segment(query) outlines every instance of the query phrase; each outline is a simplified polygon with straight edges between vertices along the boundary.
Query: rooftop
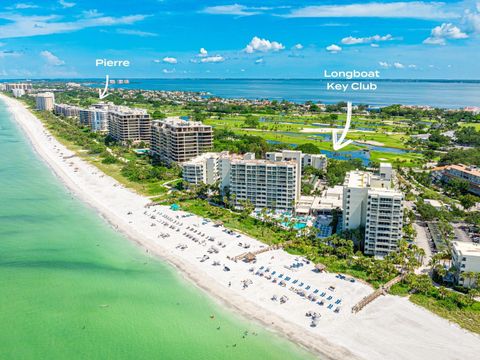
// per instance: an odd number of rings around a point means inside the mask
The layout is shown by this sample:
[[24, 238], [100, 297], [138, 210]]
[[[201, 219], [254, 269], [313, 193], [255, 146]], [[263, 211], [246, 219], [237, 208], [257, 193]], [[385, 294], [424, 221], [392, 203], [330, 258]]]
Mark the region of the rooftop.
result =
[[178, 117], [168, 117], [162, 120], [159, 120], [158, 123], [161, 124], [169, 125], [171, 127], [181, 127], [202, 126], [208, 126], [199, 121], [192, 121], [176, 116]]
[[450, 165], [433, 168], [432, 171], [442, 171], [448, 169], [453, 169], [476, 176], [480, 176], [480, 169], [474, 166], [469, 166], [462, 164], [456, 164], [454, 165]]
[[452, 241], [452, 246], [454, 250], [463, 256], [473, 256], [480, 257], [480, 244], [469, 242], [454, 241], [453, 243]]

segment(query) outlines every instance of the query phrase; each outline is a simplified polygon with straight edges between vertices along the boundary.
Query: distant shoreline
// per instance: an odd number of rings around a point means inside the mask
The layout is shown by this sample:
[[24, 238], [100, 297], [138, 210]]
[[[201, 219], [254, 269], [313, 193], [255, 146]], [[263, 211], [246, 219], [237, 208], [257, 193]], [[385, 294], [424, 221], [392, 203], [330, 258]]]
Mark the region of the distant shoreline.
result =
[[[145, 77], [133, 77], [126, 75], [124, 76], [117, 76], [114, 78], [126, 78], [132, 80], [153, 80], [176, 81], [190, 80], [195, 81], [195, 80], [206, 81], [332, 81], [324, 78], [200, 78], [191, 78], [187, 77], [183, 78], [167, 78]], [[401, 78], [397, 79], [393, 78], [382, 78], [374, 80], [380, 82], [409, 82], [456, 83], [480, 83], [480, 79], [415, 79]], [[28, 79], [22, 78], [0, 79], [0, 83], [15, 81], [60, 81], [64, 82], [73, 81], [104, 81], [104, 78], [100, 77], [87, 77], [85, 78], [81, 77], [79, 78], [34, 78]], [[356, 81], [369, 81], [367, 80], [357, 79]], [[344, 79], [344, 81], [354, 81], [352, 80], [348, 80]]]

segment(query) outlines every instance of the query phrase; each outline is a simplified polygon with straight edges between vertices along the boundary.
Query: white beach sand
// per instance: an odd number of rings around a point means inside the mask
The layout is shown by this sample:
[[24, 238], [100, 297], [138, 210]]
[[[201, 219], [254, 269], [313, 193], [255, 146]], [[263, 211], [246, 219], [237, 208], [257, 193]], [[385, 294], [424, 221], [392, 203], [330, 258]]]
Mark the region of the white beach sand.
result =
[[[321, 359], [440, 359], [477, 359], [480, 352], [480, 337], [465, 330], [411, 303], [408, 299], [388, 295], [380, 298], [357, 314], [352, 314], [350, 310], [353, 305], [373, 290], [366, 284], [338, 279], [334, 274], [319, 274], [314, 272], [311, 264], [306, 264], [295, 271], [283, 267], [297, 262], [295, 257], [279, 250], [264, 253], [258, 256], [256, 265], [226, 259], [266, 245], [243, 235], [239, 238], [224, 232], [222, 227], [215, 227], [211, 222], [205, 223], [197, 216], [182, 217], [186, 213], [159, 206], [145, 208], [149, 200], [130, 191], [91, 165], [75, 156], [66, 159], [74, 154], [52, 137], [38, 120], [19, 102], [1, 95], [0, 99], [4, 101], [38, 153], [72, 192], [93, 207], [117, 229], [153, 254], [160, 256], [180, 270], [183, 275], [216, 299], [247, 317], [263, 323], [271, 329], [318, 354]], [[323, 297], [325, 304], [321, 306], [300, 296], [289, 290], [294, 279], [300, 280], [294, 286], [298, 288], [301, 282], [312, 287], [305, 293], [310, 294], [316, 289], [327, 294]], [[276, 272], [272, 279], [280, 274], [291, 277], [285, 288], [255, 273], [262, 266], [271, 268], [265, 275]], [[316, 328], [310, 327], [311, 319], [305, 316], [306, 311], [314, 311], [322, 315]], [[289, 300], [284, 304], [271, 300], [272, 295], [287, 296]], [[251, 284], [244, 290], [241, 281], [251, 279]], [[250, 244], [248, 251], [237, 245], [241, 242]], [[216, 255], [207, 252], [212, 245], [218, 250]], [[184, 235], [193, 234], [200, 242], [195, 242]], [[210, 257], [207, 261], [199, 262], [206, 253]], [[176, 248], [180, 243], [188, 246], [183, 250]], [[339, 313], [332, 312], [338, 306], [342, 307]], [[327, 290], [329, 286], [335, 286], [335, 291]], [[218, 261], [221, 265], [213, 266], [213, 261]], [[336, 299], [341, 299], [340, 305], [335, 304]], [[158, 236], [163, 233], [169, 236], [164, 238]], [[230, 267], [230, 271], [224, 271], [224, 266]], [[211, 235], [216, 241], [207, 240]], [[330, 304], [334, 305], [332, 309], [326, 308]], [[253, 267], [255, 272], [248, 271]]]

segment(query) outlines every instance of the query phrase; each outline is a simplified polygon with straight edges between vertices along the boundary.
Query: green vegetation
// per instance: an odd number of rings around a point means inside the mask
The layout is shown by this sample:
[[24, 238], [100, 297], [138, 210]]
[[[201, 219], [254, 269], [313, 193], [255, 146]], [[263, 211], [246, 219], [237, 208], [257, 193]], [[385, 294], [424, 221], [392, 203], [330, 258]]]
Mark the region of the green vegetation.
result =
[[[124, 185], [129, 187], [141, 194], [150, 196], [162, 194], [167, 190], [162, 184], [180, 177], [180, 169], [176, 167], [167, 167], [156, 164], [147, 156], [138, 156], [129, 149], [113, 143], [104, 135], [92, 132], [88, 129], [80, 126], [72, 119], [58, 117], [49, 112], [31, 110], [35, 115], [42, 121], [50, 132], [66, 146], [75, 153]], [[33, 108], [32, 100], [27, 98], [26, 103]]]
[[410, 301], [431, 311], [438, 315], [458, 324], [462, 327], [473, 332], [480, 333], [480, 303], [474, 300], [474, 296], [478, 296], [478, 290], [473, 289], [466, 295], [454, 291], [441, 286], [434, 286], [429, 276], [425, 275], [418, 275], [410, 274], [402, 282], [397, 284], [392, 287], [390, 293], [395, 295], [404, 296], [409, 296]]

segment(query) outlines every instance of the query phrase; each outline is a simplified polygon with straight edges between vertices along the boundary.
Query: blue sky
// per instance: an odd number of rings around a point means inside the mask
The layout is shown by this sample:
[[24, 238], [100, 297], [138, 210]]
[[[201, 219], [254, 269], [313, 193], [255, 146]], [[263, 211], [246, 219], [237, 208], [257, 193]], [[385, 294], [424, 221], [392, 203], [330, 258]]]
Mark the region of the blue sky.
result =
[[[480, 79], [480, 1], [364, 1], [344, 0], [324, 1], [222, 0], [214, 1], [170, 0], [103, 1], [97, 0], [21, 0], [17, 1], [3, 0], [0, 6], [0, 78], [21, 78], [102, 77], [108, 72], [111, 76], [173, 78], [323, 78], [323, 70], [381, 70], [381, 78], [425, 78]], [[95, 68], [95, 58], [125, 59], [132, 63], [128, 69]]]

